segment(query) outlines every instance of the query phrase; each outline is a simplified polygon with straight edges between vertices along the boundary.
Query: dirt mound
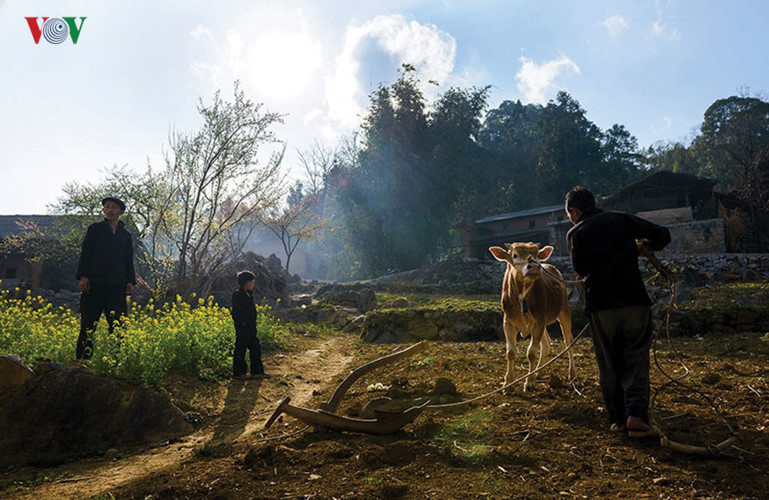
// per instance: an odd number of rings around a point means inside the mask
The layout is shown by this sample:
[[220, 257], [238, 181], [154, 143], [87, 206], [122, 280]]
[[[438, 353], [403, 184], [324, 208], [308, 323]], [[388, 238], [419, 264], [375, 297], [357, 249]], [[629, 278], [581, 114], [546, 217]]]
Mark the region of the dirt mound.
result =
[[151, 389], [134, 386], [95, 374], [85, 369], [52, 365], [40, 365], [35, 368], [41, 375], [30, 380], [23, 386], [5, 395], [0, 404], [0, 468], [30, 463], [45, 464], [59, 463], [74, 457], [102, 453], [112, 446], [165, 441], [177, 438], [192, 430], [180, 410], [173, 405], [167, 396]]
[[502, 264], [492, 261], [471, 262], [457, 261], [441, 262], [420, 268], [377, 278], [367, 283], [376, 291], [395, 293], [415, 293], [468, 295], [481, 294], [499, 294], [505, 268]]
[[437, 311], [430, 309], [411, 309], [376, 311], [367, 314], [363, 326], [362, 339], [367, 342], [378, 343], [405, 343], [423, 340], [471, 341], [495, 340], [503, 338], [501, 311], [492, 310], [482, 311]]

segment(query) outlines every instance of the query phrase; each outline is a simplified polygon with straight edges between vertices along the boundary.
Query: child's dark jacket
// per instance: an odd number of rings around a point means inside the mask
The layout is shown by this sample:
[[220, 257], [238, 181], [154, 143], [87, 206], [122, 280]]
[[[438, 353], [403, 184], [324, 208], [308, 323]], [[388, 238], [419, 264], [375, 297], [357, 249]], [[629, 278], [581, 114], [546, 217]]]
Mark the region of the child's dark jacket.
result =
[[232, 307], [231, 314], [234, 321], [235, 328], [237, 333], [255, 331], [256, 329], [257, 314], [252, 294], [241, 288], [235, 291], [232, 296]]

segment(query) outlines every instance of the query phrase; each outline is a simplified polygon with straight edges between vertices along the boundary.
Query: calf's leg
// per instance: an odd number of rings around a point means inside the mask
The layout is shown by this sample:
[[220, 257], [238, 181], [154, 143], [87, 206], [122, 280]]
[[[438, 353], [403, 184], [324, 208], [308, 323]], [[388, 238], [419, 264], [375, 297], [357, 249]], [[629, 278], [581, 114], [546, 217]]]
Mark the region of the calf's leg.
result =
[[[548, 357], [550, 353], [550, 345], [551, 339], [548, 332], [546, 326], [543, 330], [542, 337], [540, 341], [540, 350], [539, 359], [537, 365], [537, 369], [545, 362]], [[536, 373], [536, 378], [540, 378], [541, 372]]]
[[[527, 350], [527, 355], [530, 374], [535, 368], [535, 363], [537, 360], [543, 335], [544, 326], [542, 323], [535, 325], [532, 331], [530, 344]], [[537, 375], [529, 375], [526, 379], [523, 389], [524, 393], [530, 389], [533, 389], [533, 383]]]
[[[562, 309], [559, 315], [558, 320], [564, 341], [565, 347], [570, 345], [573, 341], [572, 330], [572, 324], [571, 313], [568, 304]], [[571, 348], [567, 353], [569, 361], [569, 378], [573, 379], [577, 377], [577, 373], [573, 356], [573, 351]]]
[[[506, 373], [504, 379], [504, 384], [505, 386], [514, 379], [514, 363], [516, 344], [517, 329], [512, 322], [508, 318], [506, 314], [503, 321], [503, 326], [506, 342]], [[504, 392], [508, 394], [513, 392], [513, 387], [508, 387]]]

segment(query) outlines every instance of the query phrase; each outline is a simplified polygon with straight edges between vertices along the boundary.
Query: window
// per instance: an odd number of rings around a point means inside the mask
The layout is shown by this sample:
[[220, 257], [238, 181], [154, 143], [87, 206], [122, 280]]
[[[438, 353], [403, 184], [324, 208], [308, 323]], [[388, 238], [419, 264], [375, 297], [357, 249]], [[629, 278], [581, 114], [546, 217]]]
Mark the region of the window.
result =
[[530, 220], [529, 223], [529, 228], [534, 228], [536, 225], [536, 220]]

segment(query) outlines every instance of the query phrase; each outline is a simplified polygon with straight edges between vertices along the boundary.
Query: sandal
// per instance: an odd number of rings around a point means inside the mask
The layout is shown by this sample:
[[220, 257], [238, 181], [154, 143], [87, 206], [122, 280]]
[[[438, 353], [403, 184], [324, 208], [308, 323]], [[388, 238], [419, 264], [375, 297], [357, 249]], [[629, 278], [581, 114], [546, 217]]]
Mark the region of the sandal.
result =
[[628, 429], [628, 436], [636, 438], [653, 437], [657, 437], [661, 435], [660, 431], [657, 427], [653, 425], [649, 425], [646, 430], [638, 429]]

